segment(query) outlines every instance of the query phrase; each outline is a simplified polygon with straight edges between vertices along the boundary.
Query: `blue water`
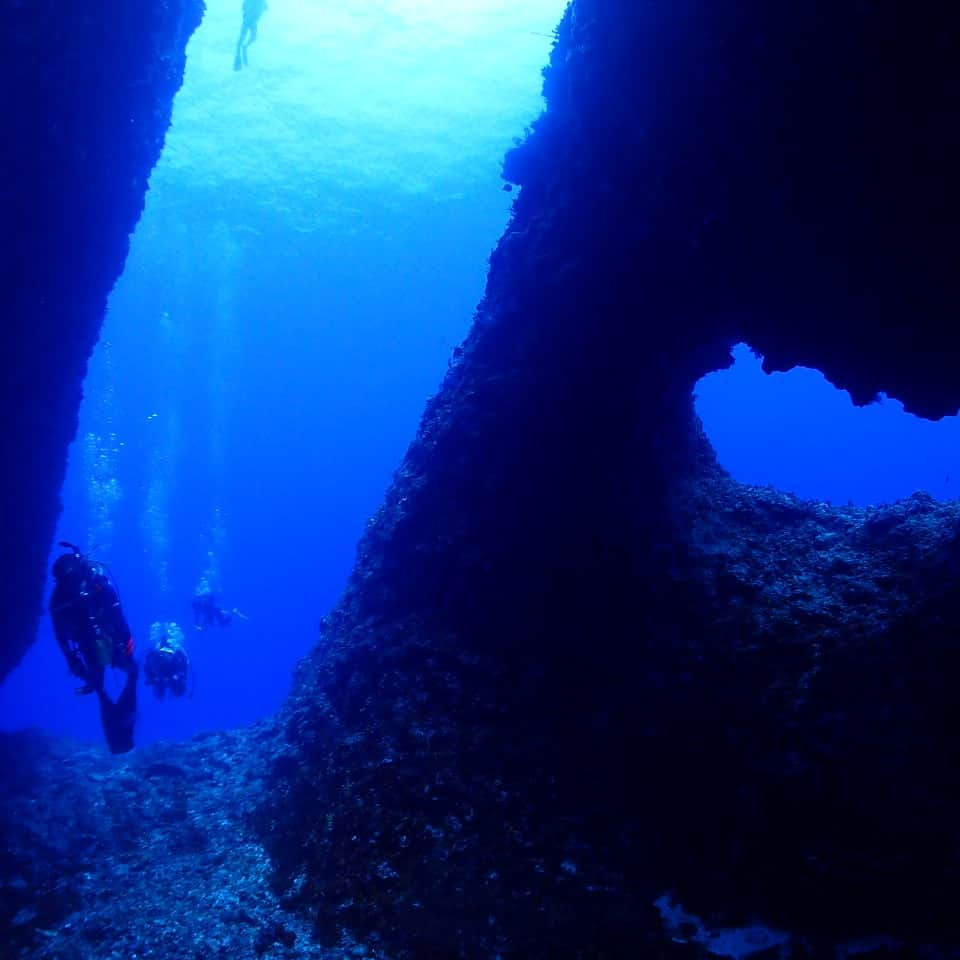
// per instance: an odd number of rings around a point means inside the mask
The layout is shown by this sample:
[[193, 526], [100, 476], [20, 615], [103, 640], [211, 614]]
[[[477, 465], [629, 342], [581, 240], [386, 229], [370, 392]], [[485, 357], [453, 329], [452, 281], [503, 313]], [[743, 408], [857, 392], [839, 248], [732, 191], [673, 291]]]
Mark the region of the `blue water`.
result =
[[703, 377], [696, 389], [696, 407], [721, 464], [736, 478], [747, 483], [773, 486], [806, 499], [835, 503], [865, 505], [895, 502], [923, 489], [942, 501], [960, 496], [960, 422], [956, 416], [932, 422], [905, 413], [900, 402], [884, 397], [865, 407], [854, 407], [847, 393], [836, 389], [817, 371], [799, 367], [785, 374], [763, 374], [760, 359], [743, 344], [734, 349], [734, 367]]
[[[248, 723], [280, 706], [297, 660], [316, 642], [319, 618], [334, 604], [350, 571], [358, 536], [374, 513], [483, 291], [488, 256], [507, 222], [511, 199], [499, 177], [502, 156], [542, 110], [541, 75], [566, 0], [461, 0], [454, 9], [442, 0], [292, 0], [269, 4], [245, 71], [232, 71], [240, 0], [208, 0], [208, 13], [189, 46], [186, 78], [123, 273], [113, 292], [99, 345], [90, 364], [78, 436], [71, 450], [58, 536], [82, 545], [111, 566], [142, 658], [152, 622], [173, 620], [184, 626], [197, 681], [192, 699], [157, 702], [141, 684], [137, 742], [188, 736], [203, 729]], [[36, 644], [0, 690], [0, 722], [6, 728], [37, 724], [59, 733], [101, 740], [95, 702], [77, 696], [44, 616]], [[224, 602], [249, 618], [221, 630], [199, 633], [192, 628], [190, 597], [203, 574], [216, 579]]]
[[[141, 686], [138, 743], [188, 736], [200, 730], [248, 723], [280, 706], [297, 660], [316, 642], [319, 619], [336, 601], [349, 574], [358, 537], [376, 509], [483, 291], [487, 257], [506, 223], [511, 199], [498, 177], [502, 155], [541, 110], [540, 77], [565, 0], [461, 0], [453, 10], [447, 0], [279, 0], [268, 8], [246, 70], [232, 71], [239, 0], [209, 0], [205, 21], [189, 45], [186, 79], [122, 277], [111, 296], [101, 342], [91, 361], [76, 444], [71, 449], [58, 536], [84, 545], [112, 567], [142, 656], [152, 622], [175, 620], [185, 628], [195, 674], [193, 697], [159, 703]], [[697, 407], [722, 464], [740, 479], [835, 503], [885, 503], [923, 489], [946, 499], [960, 480], [960, 435], [955, 418], [934, 424], [906, 416], [894, 400], [859, 410], [813, 370], [766, 377], [745, 348], [738, 348], [735, 368], [706, 377], [697, 387]], [[101, 740], [95, 704], [77, 697], [44, 617], [35, 646], [0, 690], [0, 724], [6, 728], [37, 724], [59, 733]], [[224, 603], [248, 617], [222, 630], [198, 633], [191, 626], [190, 599], [202, 575], [216, 581]]]

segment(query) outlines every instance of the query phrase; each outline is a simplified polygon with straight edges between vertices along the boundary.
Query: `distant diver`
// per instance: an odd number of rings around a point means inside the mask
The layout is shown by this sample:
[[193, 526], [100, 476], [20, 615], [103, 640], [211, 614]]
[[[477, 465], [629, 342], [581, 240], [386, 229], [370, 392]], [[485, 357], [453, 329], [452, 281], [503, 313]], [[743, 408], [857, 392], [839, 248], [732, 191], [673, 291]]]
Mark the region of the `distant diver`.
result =
[[235, 608], [229, 610], [221, 607], [218, 597], [207, 578], [202, 577], [194, 593], [193, 602], [194, 626], [199, 630], [205, 630], [215, 626], [226, 627], [233, 621], [234, 617], [244, 620], [248, 618]]
[[187, 691], [190, 678], [190, 662], [185, 647], [183, 631], [174, 621], [169, 623], [154, 623], [151, 627], [151, 647], [144, 660], [145, 685], [153, 687], [155, 696], [160, 700], [168, 692], [175, 697], [182, 697]]
[[[84, 683], [76, 692], [82, 695], [96, 693], [99, 700], [101, 719], [108, 746], [112, 753], [125, 753], [133, 748], [133, 732], [135, 719], [138, 666], [133, 656], [134, 642], [122, 609], [118, 592], [110, 574], [102, 564], [91, 560], [72, 544], [62, 541], [58, 544], [69, 549], [53, 563], [52, 572], [56, 582], [49, 601], [49, 608], [57, 642], [66, 659], [70, 672]], [[105, 668], [109, 666], [121, 670], [126, 676], [124, 687], [116, 701], [112, 701], [104, 689]]]
[[234, 70], [238, 71], [248, 64], [247, 49], [257, 38], [258, 25], [261, 17], [267, 8], [267, 0], [243, 0], [242, 11], [242, 25], [237, 44], [234, 63]]

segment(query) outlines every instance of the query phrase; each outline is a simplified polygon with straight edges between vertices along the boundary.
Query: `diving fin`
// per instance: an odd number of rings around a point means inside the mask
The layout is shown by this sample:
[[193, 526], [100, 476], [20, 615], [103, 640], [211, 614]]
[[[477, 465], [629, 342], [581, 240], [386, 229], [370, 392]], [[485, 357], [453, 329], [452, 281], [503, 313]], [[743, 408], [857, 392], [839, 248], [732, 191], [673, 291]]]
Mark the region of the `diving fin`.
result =
[[133, 737], [135, 712], [122, 703], [123, 697], [119, 703], [115, 703], [100, 689], [98, 692], [102, 725], [110, 753], [117, 754], [126, 753], [133, 749], [134, 744]]

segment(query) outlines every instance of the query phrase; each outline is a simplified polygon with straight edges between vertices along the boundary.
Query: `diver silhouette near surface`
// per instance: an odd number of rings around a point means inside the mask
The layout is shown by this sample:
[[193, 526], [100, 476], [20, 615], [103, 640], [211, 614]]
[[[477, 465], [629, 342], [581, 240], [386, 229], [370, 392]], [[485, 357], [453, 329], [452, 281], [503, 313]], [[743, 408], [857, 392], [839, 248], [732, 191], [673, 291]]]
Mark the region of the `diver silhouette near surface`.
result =
[[[84, 683], [76, 692], [81, 695], [96, 693], [100, 707], [101, 721], [111, 753], [125, 753], [133, 748], [133, 732], [135, 719], [138, 666], [133, 656], [134, 642], [121, 606], [118, 592], [109, 572], [102, 564], [91, 560], [72, 544], [60, 542], [69, 550], [54, 561], [52, 572], [56, 583], [48, 602], [56, 640], [66, 659], [70, 672]], [[114, 702], [104, 689], [105, 670], [108, 666], [124, 671], [126, 678], [123, 690]]]
[[236, 48], [234, 64], [234, 70], [238, 71], [247, 65], [247, 48], [257, 39], [258, 24], [267, 7], [267, 0], [243, 0], [242, 9], [242, 25]]

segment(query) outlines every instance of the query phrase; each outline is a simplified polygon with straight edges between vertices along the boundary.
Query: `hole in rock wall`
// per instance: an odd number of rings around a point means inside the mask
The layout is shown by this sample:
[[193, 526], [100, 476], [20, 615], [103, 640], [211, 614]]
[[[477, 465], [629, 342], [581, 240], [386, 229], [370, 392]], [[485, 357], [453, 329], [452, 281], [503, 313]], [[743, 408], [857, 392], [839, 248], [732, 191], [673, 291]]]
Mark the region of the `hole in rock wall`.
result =
[[904, 412], [901, 402], [883, 397], [865, 407], [854, 407], [847, 392], [836, 389], [818, 371], [800, 367], [786, 373], [765, 374], [761, 368], [762, 359], [742, 343], [733, 350], [734, 365], [728, 370], [714, 372], [702, 378], [695, 388], [696, 408], [721, 465], [742, 483], [772, 486], [806, 499], [842, 504], [868, 505], [894, 502], [922, 490], [943, 501], [960, 496], [960, 419], [951, 416], [935, 423]]

